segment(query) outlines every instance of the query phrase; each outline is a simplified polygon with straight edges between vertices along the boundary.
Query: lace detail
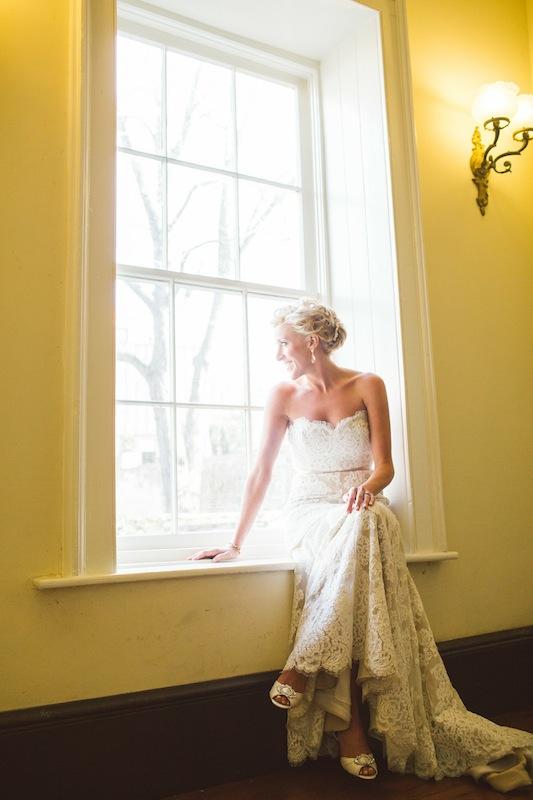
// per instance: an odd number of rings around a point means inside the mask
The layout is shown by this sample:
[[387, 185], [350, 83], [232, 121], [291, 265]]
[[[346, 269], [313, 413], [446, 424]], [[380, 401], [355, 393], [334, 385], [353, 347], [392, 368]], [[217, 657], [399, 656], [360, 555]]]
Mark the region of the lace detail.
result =
[[419, 595], [406, 564], [399, 522], [382, 494], [371, 508], [346, 514], [342, 494], [368, 477], [371, 463], [370, 438], [366, 413], [357, 413], [335, 425], [299, 417], [288, 427], [295, 473], [285, 511], [286, 537], [296, 564], [288, 656], [284, 669], [295, 669], [309, 676], [302, 703], [288, 712], [288, 759], [293, 766], [325, 754], [338, 756], [338, 745], [331, 732], [346, 728], [351, 718], [349, 680], [352, 661], [360, 662], [357, 679], [370, 712], [369, 735], [381, 740], [390, 771], [411, 772], [424, 779], [460, 776], [476, 765], [486, 764], [514, 751], [527, 753], [529, 773], [533, 775], [533, 734], [501, 726], [467, 710], [451, 683], [439, 653]]
[[361, 409], [350, 416], [342, 419], [336, 425], [322, 420], [309, 420], [304, 417], [299, 417], [292, 421], [288, 428], [288, 437], [290, 442], [292, 463], [294, 469], [308, 474], [316, 472], [347, 470], [356, 467], [370, 467], [372, 458], [366, 409]]

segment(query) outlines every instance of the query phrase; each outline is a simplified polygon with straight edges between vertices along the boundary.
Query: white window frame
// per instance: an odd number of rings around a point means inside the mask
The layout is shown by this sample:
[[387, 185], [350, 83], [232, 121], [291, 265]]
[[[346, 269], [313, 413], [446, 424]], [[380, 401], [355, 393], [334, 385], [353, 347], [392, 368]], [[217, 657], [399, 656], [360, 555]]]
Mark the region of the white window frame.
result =
[[[163, 45], [171, 51], [195, 56], [213, 63], [220, 63], [293, 86], [298, 94], [299, 130], [299, 155], [301, 171], [303, 265], [305, 286], [300, 289], [290, 289], [269, 284], [258, 284], [241, 280], [191, 274], [164, 269], [149, 269], [117, 264], [117, 276], [137, 278], [160, 279], [169, 284], [171, 293], [178, 284], [234, 291], [245, 297], [248, 293], [297, 299], [306, 295], [315, 295], [326, 298], [327, 275], [322, 176], [320, 116], [318, 112], [319, 74], [317, 69], [280, 56], [274, 57], [266, 51], [241, 43], [221, 34], [206, 31], [170, 16], [163, 15], [127, 2], [118, 2], [118, 31], [138, 41]], [[147, 565], [176, 562], [200, 547], [224, 545], [231, 534], [206, 530], [190, 534], [177, 533], [172, 535], [141, 535], [117, 537], [117, 559], [120, 567]], [[265, 529], [252, 528], [247, 541], [247, 553], [266, 554], [283, 551], [283, 532], [278, 526]], [[141, 151], [118, 147], [119, 151], [143, 155]], [[238, 408], [254, 410], [262, 407], [246, 403]], [[251, 430], [248, 424], [248, 454], [251, 446]], [[237, 408], [233, 406], [209, 405], [210, 408]], [[175, 403], [176, 407], [187, 407], [185, 403]], [[200, 402], [193, 407], [203, 407]], [[253, 464], [247, 463], [248, 471]]]
[[[64, 494], [65, 502], [62, 573], [66, 582], [76, 583], [75, 576], [112, 578], [116, 571], [116, 542], [114, 518], [114, 254], [115, 163], [114, 39], [117, 21], [113, 2], [73, 0], [71, 20], [70, 107], [70, 265], [67, 288], [65, 379], [66, 418], [64, 448]], [[407, 525], [407, 556], [409, 561], [439, 560], [457, 556], [446, 548], [435, 390], [431, 356], [430, 330], [421, 233], [404, 0], [362, 0], [358, 5], [379, 12], [386, 94], [380, 99], [396, 134], [389, 140], [391, 187], [397, 272], [393, 292], [398, 311], [394, 347], [398, 355], [397, 382], [400, 429], [396, 431], [404, 444], [404, 521]], [[328, 301], [342, 304], [347, 285], [340, 280], [331, 292], [327, 284], [316, 289]], [[235, 40], [236, 48], [247, 48], [245, 41]], [[377, 370], [389, 384], [376, 359]], [[271, 59], [283, 58], [273, 51]], [[387, 168], [381, 178], [389, 180]], [[302, 58], [302, 70], [309, 69]]]

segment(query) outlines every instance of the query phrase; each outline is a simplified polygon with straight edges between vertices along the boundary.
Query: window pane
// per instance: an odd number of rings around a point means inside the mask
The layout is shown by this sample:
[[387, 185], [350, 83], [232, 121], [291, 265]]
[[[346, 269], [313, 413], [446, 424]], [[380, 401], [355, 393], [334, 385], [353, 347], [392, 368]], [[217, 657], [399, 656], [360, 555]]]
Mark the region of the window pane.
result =
[[[268, 528], [280, 528], [282, 524], [283, 507], [288, 496], [289, 492], [292, 472], [289, 447], [286, 434], [273, 469], [271, 481], [260, 510], [254, 522], [253, 528], [256, 532]], [[262, 439], [264, 411], [253, 410], [251, 414], [252, 420], [252, 463], [255, 463]]]
[[167, 151], [169, 156], [179, 160], [226, 169], [234, 169], [233, 76], [232, 68], [206, 62], [193, 57], [169, 51], [167, 57]]
[[285, 190], [246, 180], [239, 180], [239, 215], [241, 255], [240, 262], [242, 280], [286, 287], [303, 288], [301, 226], [302, 215], [300, 192]]
[[118, 278], [116, 289], [116, 332], [117, 360], [116, 379], [117, 397], [124, 400], [163, 401], [170, 401], [169, 346], [169, 285], [158, 281], [138, 280], [130, 278]]
[[235, 277], [235, 204], [234, 179], [211, 172], [169, 164], [168, 173], [169, 267], [173, 270], [205, 275], [216, 275], [231, 278]]
[[270, 322], [275, 309], [295, 301], [287, 298], [278, 298], [249, 294], [248, 299], [249, 344], [250, 348], [250, 374], [251, 404], [256, 405], [264, 405], [270, 390], [275, 384], [288, 378], [286, 370], [276, 359], [277, 342], [275, 336], [275, 329]]
[[117, 535], [153, 534], [172, 534], [172, 499], [170, 414], [167, 408], [148, 406], [126, 406], [119, 404], [117, 408], [116, 425]]
[[151, 153], [161, 153], [162, 145], [161, 110], [162, 104], [162, 69], [163, 49], [119, 34], [117, 44], [117, 137], [118, 145]]
[[217, 404], [240, 404], [244, 402], [244, 354], [242, 297], [239, 293], [179, 286], [176, 290], [175, 309], [176, 343], [176, 396], [178, 402]]
[[300, 185], [299, 173], [298, 120], [297, 92], [295, 88], [264, 79], [260, 77], [238, 72], [236, 78], [237, 134], [238, 150], [238, 172], [244, 174], [293, 185]]
[[162, 217], [162, 170], [161, 163], [154, 159], [117, 153], [117, 263], [130, 265], [161, 268], [163, 264]]
[[177, 479], [178, 489], [178, 529], [180, 533], [205, 530], [210, 531], [228, 530], [230, 536], [238, 519], [243, 488], [246, 474], [245, 425], [244, 411], [197, 409], [178, 409]]

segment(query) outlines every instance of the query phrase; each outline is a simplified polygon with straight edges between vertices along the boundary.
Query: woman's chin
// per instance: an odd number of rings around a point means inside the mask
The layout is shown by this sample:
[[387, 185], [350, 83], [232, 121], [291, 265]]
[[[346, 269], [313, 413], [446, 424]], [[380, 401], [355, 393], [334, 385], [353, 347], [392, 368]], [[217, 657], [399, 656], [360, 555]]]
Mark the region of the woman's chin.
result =
[[286, 370], [287, 374], [290, 379], [294, 379], [298, 378], [302, 374], [300, 370], [296, 365], [292, 364], [291, 366], [287, 366]]

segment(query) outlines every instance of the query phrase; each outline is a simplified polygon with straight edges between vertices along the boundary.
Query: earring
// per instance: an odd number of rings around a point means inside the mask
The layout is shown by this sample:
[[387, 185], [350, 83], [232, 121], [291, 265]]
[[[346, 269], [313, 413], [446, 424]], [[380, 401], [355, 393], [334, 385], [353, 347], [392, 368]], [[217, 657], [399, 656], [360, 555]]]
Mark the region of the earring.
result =
[[313, 350], [311, 353], [311, 363], [315, 363], [316, 362], [316, 358]]

